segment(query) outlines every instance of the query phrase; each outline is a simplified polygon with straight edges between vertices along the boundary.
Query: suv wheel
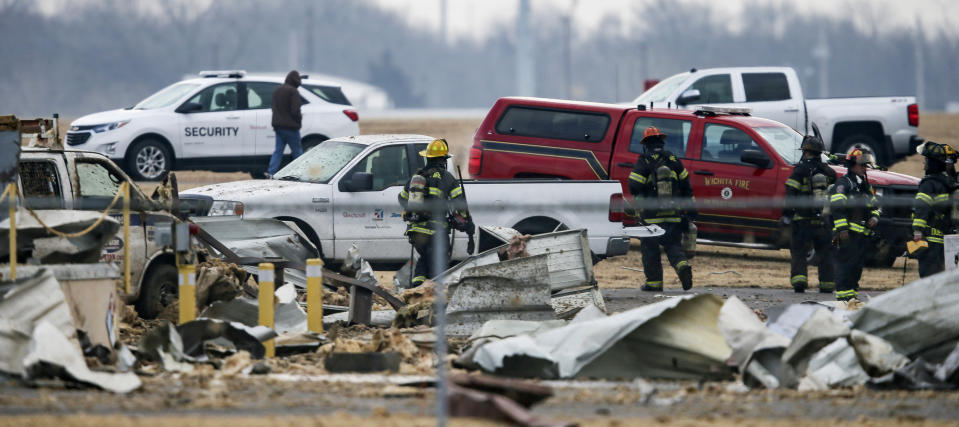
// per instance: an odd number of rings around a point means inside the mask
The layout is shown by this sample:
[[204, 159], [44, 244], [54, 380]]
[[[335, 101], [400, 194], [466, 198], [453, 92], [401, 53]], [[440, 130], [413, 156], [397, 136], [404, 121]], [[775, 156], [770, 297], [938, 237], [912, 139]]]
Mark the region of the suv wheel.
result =
[[166, 145], [154, 139], [145, 139], [134, 144], [127, 157], [127, 166], [133, 178], [139, 181], [155, 181], [161, 179], [165, 173], [171, 169], [173, 157]]

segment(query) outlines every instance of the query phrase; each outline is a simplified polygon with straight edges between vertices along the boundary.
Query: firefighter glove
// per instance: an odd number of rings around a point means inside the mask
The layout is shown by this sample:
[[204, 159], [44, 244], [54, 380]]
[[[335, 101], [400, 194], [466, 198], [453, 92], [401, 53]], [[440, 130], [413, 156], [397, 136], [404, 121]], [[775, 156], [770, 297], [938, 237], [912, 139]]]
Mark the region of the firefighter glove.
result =
[[783, 226], [787, 226], [791, 224], [792, 220], [787, 216], [782, 216], [780, 220], [780, 221]]
[[471, 231], [468, 235], [467, 249], [467, 253], [471, 255], [474, 253], [475, 249], [475, 243], [474, 239], [473, 234]]
[[923, 234], [921, 231], [917, 230], [915, 230], [913, 234], [913, 241], [918, 241], [922, 240], [923, 236]]
[[879, 220], [877, 217], [873, 216], [867, 222], [867, 226], [870, 228], [875, 228], [878, 224]]

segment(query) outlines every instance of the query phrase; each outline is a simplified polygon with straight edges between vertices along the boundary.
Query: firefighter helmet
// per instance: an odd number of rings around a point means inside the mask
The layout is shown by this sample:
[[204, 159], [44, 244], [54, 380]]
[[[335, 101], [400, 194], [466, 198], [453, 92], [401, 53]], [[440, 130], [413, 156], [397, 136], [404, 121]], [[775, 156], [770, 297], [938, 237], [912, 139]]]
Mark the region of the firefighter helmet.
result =
[[425, 150], [419, 152], [420, 155], [428, 158], [447, 157], [448, 155], [448, 145], [445, 139], [436, 139], [429, 143], [429, 144]]
[[803, 139], [800, 147], [802, 151], [811, 151], [817, 153], [822, 153], [825, 149], [823, 141], [819, 138], [811, 135], [806, 135]]
[[664, 141], [667, 135], [663, 133], [657, 128], [653, 126], [648, 126], [643, 132], [643, 137], [641, 143], [645, 144], [654, 140], [659, 141]]
[[944, 162], [947, 160], [948, 154], [945, 146], [931, 141], [926, 141], [917, 148], [917, 151], [923, 156], [935, 161]]
[[952, 160], [954, 163], [957, 158], [959, 158], [959, 152], [958, 152], [950, 145], [946, 144], [942, 144], [945, 151], [947, 160]]
[[860, 165], [867, 166], [873, 164], [873, 156], [870, 150], [866, 148], [862, 147], [858, 147], [853, 149], [847, 154], [845, 159], [847, 166]]

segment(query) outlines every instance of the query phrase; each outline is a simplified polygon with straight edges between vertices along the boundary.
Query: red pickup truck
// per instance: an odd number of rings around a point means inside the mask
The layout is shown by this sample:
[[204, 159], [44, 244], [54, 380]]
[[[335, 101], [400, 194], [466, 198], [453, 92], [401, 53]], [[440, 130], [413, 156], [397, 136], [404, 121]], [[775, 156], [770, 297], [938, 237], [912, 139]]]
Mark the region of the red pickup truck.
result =
[[[800, 144], [803, 136], [780, 122], [750, 116], [744, 110], [703, 108], [698, 111], [636, 107], [622, 105], [520, 97], [507, 97], [497, 100], [475, 133], [468, 164], [471, 176], [478, 179], [522, 178], [593, 179], [615, 179], [622, 183], [624, 194], [628, 194], [628, 176], [642, 147], [640, 141], [644, 128], [654, 126], [667, 134], [666, 148], [680, 158], [688, 171], [699, 208], [699, 243], [766, 249], [788, 247], [788, 234], [780, 228], [785, 182], [801, 155]], [[868, 170], [869, 179], [881, 200], [883, 216], [871, 264], [888, 266], [903, 252], [906, 239], [911, 235], [910, 202], [917, 190], [919, 178], [878, 170]], [[737, 202], [763, 206], [746, 209], [729, 207]], [[846, 172], [844, 168], [834, 166], [840, 176]]]

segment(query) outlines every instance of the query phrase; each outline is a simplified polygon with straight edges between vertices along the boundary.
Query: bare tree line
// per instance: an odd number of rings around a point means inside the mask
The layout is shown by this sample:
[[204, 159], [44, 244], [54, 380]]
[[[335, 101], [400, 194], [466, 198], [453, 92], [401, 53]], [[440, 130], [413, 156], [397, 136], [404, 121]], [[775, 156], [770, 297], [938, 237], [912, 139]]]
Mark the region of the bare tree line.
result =
[[[283, 72], [290, 68], [291, 53], [295, 53], [300, 69], [331, 74], [375, 84], [389, 91], [399, 107], [487, 107], [497, 98], [515, 93], [515, 34], [512, 22], [492, 22], [491, 37], [478, 42], [468, 38], [445, 44], [434, 30], [405, 23], [402, 19], [365, 2], [342, 0], [215, 1], [202, 11], [183, 2], [159, 2], [160, 13], [144, 13], [122, 0], [108, 0], [69, 7], [52, 16], [41, 15], [30, 0], [0, 0], [0, 97], [0, 112], [29, 116], [57, 112], [73, 115], [129, 106], [163, 86], [203, 69], [223, 68]], [[798, 14], [790, 4], [752, 4], [739, 17], [738, 32], [714, 15], [716, 10], [676, 1], [654, 0], [635, 4], [630, 12], [642, 28], [631, 28], [617, 17], [608, 17], [595, 32], [583, 34], [581, 29], [564, 27], [565, 11], [535, 10], [536, 95], [602, 101], [626, 101], [641, 93], [643, 78], [661, 78], [693, 67], [787, 65], [797, 68], [807, 94], [819, 94], [817, 69], [811, 53], [823, 32], [829, 44], [829, 96], [912, 95], [916, 93], [916, 49], [922, 49], [925, 90], [921, 95], [926, 109], [942, 109], [947, 102], [959, 99], [959, 81], [954, 77], [959, 60], [959, 40], [939, 34], [929, 38], [926, 28], [911, 32], [878, 31], [875, 26], [860, 31], [852, 22], [882, 13], [866, 5], [844, 18], [827, 18]]]

